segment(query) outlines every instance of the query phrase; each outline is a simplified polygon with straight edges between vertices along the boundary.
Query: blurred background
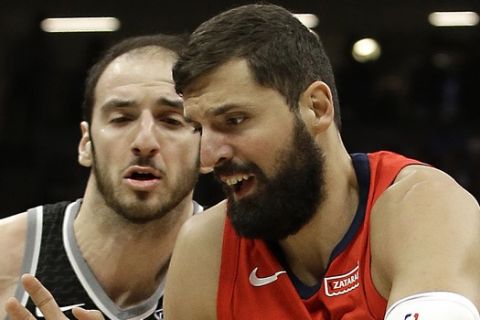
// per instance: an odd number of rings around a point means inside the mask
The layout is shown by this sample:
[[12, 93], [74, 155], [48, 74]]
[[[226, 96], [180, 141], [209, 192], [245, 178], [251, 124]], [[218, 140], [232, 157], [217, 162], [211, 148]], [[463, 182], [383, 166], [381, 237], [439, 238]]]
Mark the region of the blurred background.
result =
[[[480, 13], [480, 0], [405, 0], [401, 1], [345, 0], [285, 0], [271, 1], [296, 13], [311, 14], [312, 29], [319, 34], [328, 52], [335, 71], [343, 119], [343, 138], [350, 152], [366, 152], [384, 149], [395, 151], [431, 164], [449, 173], [480, 200], [480, 107], [478, 102], [480, 73], [480, 27], [476, 13]], [[124, 37], [143, 34], [191, 32], [203, 21], [223, 10], [252, 1], [185, 1], [121, 0], [49, 1], [1, 0], [0, 8], [0, 217], [19, 212], [36, 205], [68, 199], [73, 200], [82, 196], [88, 172], [77, 163], [77, 145], [80, 137], [81, 105], [86, 72], [102, 51], [114, 42]], [[66, 17], [113, 17], [117, 19], [117, 30], [110, 32], [47, 32], [40, 27], [45, 19]], [[201, 178], [195, 196], [197, 200], [208, 206], [221, 199], [221, 191], [209, 175]], [[437, 16], [430, 13], [447, 12], [469, 12], [457, 26], [438, 26]]]

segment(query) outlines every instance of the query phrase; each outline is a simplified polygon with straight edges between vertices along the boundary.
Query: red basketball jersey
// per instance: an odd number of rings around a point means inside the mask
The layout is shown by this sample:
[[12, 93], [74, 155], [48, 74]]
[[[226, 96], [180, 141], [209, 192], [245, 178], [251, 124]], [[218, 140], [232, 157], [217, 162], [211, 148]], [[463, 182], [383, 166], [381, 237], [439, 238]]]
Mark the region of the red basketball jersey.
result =
[[360, 188], [359, 205], [353, 221], [346, 234], [333, 251], [322, 281], [318, 286], [312, 288], [304, 285], [280, 263], [281, 259], [272, 247], [263, 240], [240, 238], [233, 228], [228, 217], [225, 223], [219, 284], [217, 298], [217, 316], [218, 320], [242, 319], [254, 320], [307, 319], [323, 320], [332, 319], [355, 320], [382, 320], [386, 311], [387, 301], [378, 293], [373, 284], [370, 269], [370, 215], [371, 209], [376, 200], [392, 183], [400, 170], [410, 164], [417, 164], [418, 162], [390, 152], [381, 151], [369, 154], [353, 154], [352, 158]]

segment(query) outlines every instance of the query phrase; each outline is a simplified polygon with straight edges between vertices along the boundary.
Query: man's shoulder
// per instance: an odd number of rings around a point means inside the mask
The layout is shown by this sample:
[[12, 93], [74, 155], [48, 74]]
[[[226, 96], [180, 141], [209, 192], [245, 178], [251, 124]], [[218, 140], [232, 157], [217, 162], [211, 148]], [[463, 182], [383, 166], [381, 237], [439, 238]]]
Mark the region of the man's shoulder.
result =
[[17, 250], [18, 246], [22, 246], [24, 244], [28, 226], [27, 217], [27, 212], [23, 212], [1, 219], [0, 220], [0, 246], [2, 254], [6, 252], [13, 251]]
[[457, 192], [459, 196], [470, 198], [469, 193], [448, 174], [440, 170], [430, 166], [421, 164], [413, 164], [404, 167], [399, 172], [392, 184], [387, 188], [379, 199], [379, 204], [383, 206], [408, 204], [408, 201], [419, 202], [426, 199], [440, 200], [438, 195], [447, 195], [453, 192]]
[[[191, 319], [194, 314], [196, 318], [215, 318], [215, 312], [217, 284], [219, 273], [222, 244], [223, 229], [226, 211], [226, 202], [221, 202], [202, 213], [191, 218], [183, 225], [176, 242], [167, 278], [164, 303], [166, 316], [177, 319]], [[184, 307], [189, 304], [189, 308]]]
[[179, 237], [184, 238], [188, 238], [194, 241], [198, 241], [202, 242], [207, 241], [211, 241], [219, 236], [219, 235], [223, 230], [226, 212], [226, 201], [223, 201], [205, 210], [202, 214], [194, 216], [183, 225]]
[[188, 265], [189, 263], [201, 260], [208, 263], [197, 266], [197, 269], [205, 268], [212, 271], [219, 262], [221, 255], [224, 223], [226, 212], [225, 214], [226, 207], [224, 202], [208, 209], [200, 215], [195, 216], [190, 219], [182, 226], [175, 244], [174, 256], [177, 255], [177, 260], [181, 261], [180, 266]]
[[372, 221], [380, 220], [382, 225], [394, 225], [398, 228], [406, 225], [426, 223], [431, 227], [437, 226], [446, 223], [454, 224], [461, 215], [477, 220], [479, 212], [478, 203], [472, 195], [450, 176], [442, 171], [430, 166], [415, 164], [407, 166], [401, 170], [394, 181], [377, 200], [372, 209]]

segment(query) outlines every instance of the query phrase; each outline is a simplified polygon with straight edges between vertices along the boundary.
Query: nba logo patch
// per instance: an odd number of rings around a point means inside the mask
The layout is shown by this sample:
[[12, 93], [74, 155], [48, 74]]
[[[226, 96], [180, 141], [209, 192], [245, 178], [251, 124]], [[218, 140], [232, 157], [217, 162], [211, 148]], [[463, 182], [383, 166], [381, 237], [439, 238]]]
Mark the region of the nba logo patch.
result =
[[164, 319], [163, 314], [163, 309], [159, 309], [154, 312], [154, 316], [156, 320], [162, 320]]
[[360, 286], [359, 275], [360, 277], [359, 270], [359, 265], [357, 264], [352, 270], [344, 274], [324, 278], [324, 282], [325, 294], [330, 297], [345, 294], [355, 289]]

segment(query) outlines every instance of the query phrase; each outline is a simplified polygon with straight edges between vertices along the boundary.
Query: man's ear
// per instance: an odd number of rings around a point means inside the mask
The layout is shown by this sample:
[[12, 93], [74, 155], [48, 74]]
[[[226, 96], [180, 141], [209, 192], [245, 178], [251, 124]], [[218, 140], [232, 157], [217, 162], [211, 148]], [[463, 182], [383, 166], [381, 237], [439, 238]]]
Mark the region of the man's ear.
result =
[[325, 131], [332, 123], [334, 119], [334, 109], [331, 91], [328, 85], [322, 81], [315, 81], [309, 85], [309, 87], [300, 95], [299, 107], [301, 116], [305, 123], [317, 133]]
[[80, 127], [82, 136], [79, 143], [78, 148], [78, 162], [83, 166], [87, 167], [91, 167], [92, 163], [92, 144], [90, 138], [89, 130], [89, 126], [88, 122], [84, 121], [80, 122]]

